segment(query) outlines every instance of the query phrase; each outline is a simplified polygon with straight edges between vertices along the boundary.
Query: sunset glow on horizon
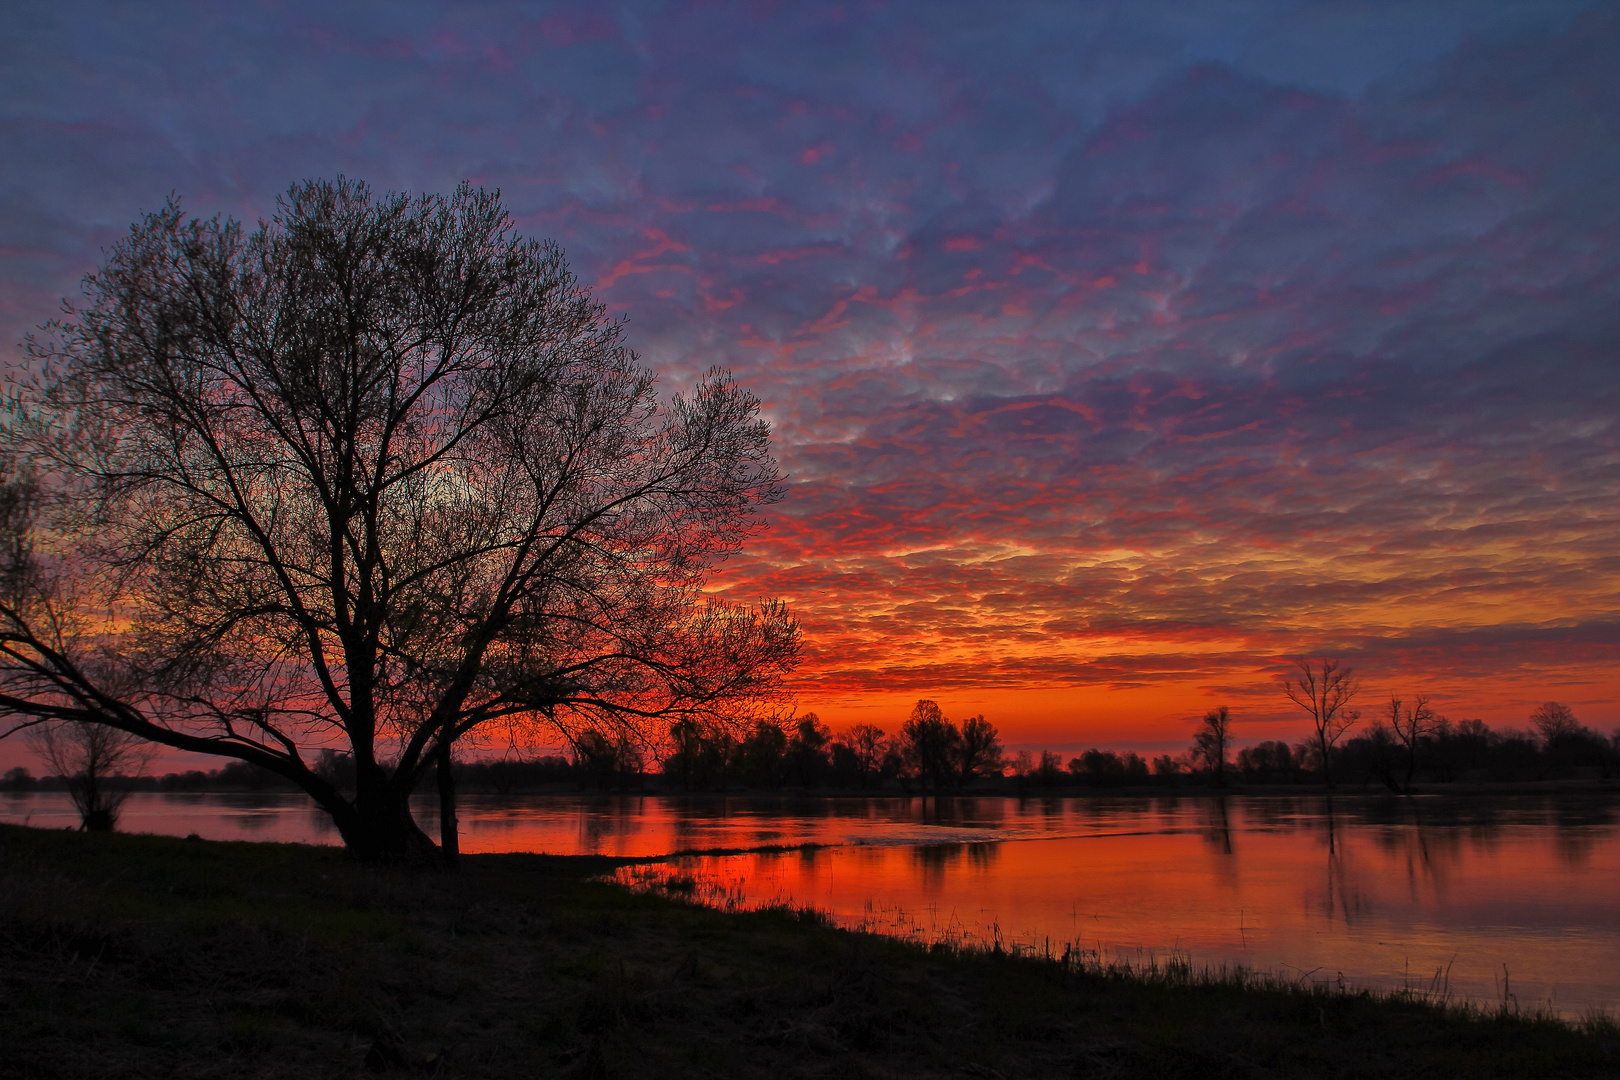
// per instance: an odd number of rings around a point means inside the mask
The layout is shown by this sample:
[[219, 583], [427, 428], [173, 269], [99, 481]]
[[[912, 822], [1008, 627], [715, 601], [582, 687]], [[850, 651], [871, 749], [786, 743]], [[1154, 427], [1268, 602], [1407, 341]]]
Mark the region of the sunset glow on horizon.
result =
[[[983, 712], [1011, 746], [1176, 745], [1207, 708], [1232, 706], [1240, 742], [1303, 736], [1306, 722], [1278, 690], [1294, 656], [1340, 656], [1364, 681], [1358, 705], [1369, 718], [1391, 694], [1428, 694], [1441, 714], [1522, 728], [1535, 704], [1556, 699], [1604, 734], [1620, 726], [1620, 82], [1620, 17], [1602, 3], [1255, 3], [1246, 4], [995, 7], [766, 5], [390, 6], [386, 19], [326, 4], [199, 5], [181, 27], [134, 7], [5, 15], [5, 199], [0, 204], [0, 337], [9, 348], [56, 311], [129, 224], [176, 190], [190, 213], [258, 220], [293, 181], [343, 172], [381, 189], [448, 191], [463, 180], [499, 190], [524, 235], [555, 238], [671, 394], [717, 364], [762, 399], [790, 490], [710, 587], [730, 599], [783, 598], [802, 619], [806, 655], [793, 684], [800, 711], [896, 730], [917, 698], [936, 699], [953, 720]], [[24, 751], [0, 744], [0, 767]]]

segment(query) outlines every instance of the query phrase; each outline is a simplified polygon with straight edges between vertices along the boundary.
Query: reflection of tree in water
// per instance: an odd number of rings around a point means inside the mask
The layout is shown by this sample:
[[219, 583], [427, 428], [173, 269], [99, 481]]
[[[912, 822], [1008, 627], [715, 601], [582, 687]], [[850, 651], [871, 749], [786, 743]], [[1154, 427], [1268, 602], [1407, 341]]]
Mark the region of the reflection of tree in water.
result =
[[1201, 808], [1204, 820], [1201, 832], [1205, 841], [1222, 854], [1229, 856], [1233, 854], [1233, 850], [1227, 797], [1222, 795], [1212, 797], [1206, 801]]
[[1260, 828], [1269, 831], [1294, 831], [1300, 827], [1300, 802], [1297, 798], [1286, 796], [1266, 796], [1268, 797], [1246, 799], [1242, 805], [1247, 824], [1252, 828]]
[[237, 816], [238, 825], [243, 831], [257, 833], [272, 827], [278, 823], [277, 815], [271, 813], [260, 812], [256, 813], [245, 813]]
[[1409, 898], [1415, 905], [1422, 905], [1426, 885], [1435, 904], [1445, 904], [1449, 898], [1449, 870], [1462, 861], [1464, 854], [1463, 834], [1459, 829], [1436, 824], [1430, 817], [1431, 807], [1428, 801], [1405, 796], [1393, 801], [1399, 805], [1402, 820], [1373, 831], [1375, 843], [1393, 858], [1404, 858]]
[[1493, 854], [1501, 845], [1509, 826], [1552, 830], [1556, 853], [1571, 867], [1586, 866], [1596, 845], [1614, 833], [1618, 807], [1612, 796], [1580, 793], [1522, 794], [1505, 792], [1463, 796], [1397, 797], [1368, 800], [1358, 810], [1363, 821], [1386, 826], [1374, 832], [1382, 846], [1393, 852], [1405, 846], [1415, 846], [1411, 856], [1429, 877], [1438, 882], [1445, 864], [1455, 864], [1464, 857], [1464, 843], [1476, 854]]
[[1045, 795], [1034, 798], [1023, 799], [1023, 805], [1031, 809], [1043, 819], [1043, 825], [1050, 830], [1067, 816], [1067, 800], [1058, 796]]
[[301, 819], [304, 823], [304, 827], [315, 835], [325, 836], [336, 832], [336, 826], [329, 813], [311, 801], [303, 810]]
[[922, 824], [945, 824], [954, 823], [956, 819], [956, 803], [954, 798], [938, 796], [916, 796], [911, 799], [911, 819]]
[[1340, 823], [1337, 817], [1333, 796], [1322, 796], [1321, 820], [1323, 836], [1327, 849], [1326, 888], [1323, 900], [1323, 914], [1330, 923], [1337, 914], [1347, 926], [1355, 925], [1371, 912], [1371, 904], [1356, 884], [1354, 862], [1348, 858]]
[[1610, 794], [1492, 792], [1480, 795], [1324, 797], [1317, 815], [1320, 837], [1327, 849], [1327, 890], [1310, 899], [1330, 920], [1339, 916], [1350, 924], [1371, 914], [1374, 897], [1362, 890], [1369, 870], [1357, 866], [1353, 842], [1363, 836], [1391, 862], [1380, 864], [1397, 874], [1404, 863], [1408, 899], [1414, 908], [1443, 907], [1451, 902], [1452, 883], [1459, 869], [1472, 860], [1496, 854], [1516, 829], [1527, 830], [1539, 845], [1550, 841], [1558, 858], [1572, 869], [1586, 868], [1599, 844], [1611, 840], [1620, 822], [1620, 803]]
[[671, 846], [673, 850], [699, 850], [710, 847], [720, 846], [708, 842], [715, 832], [723, 829], [721, 823], [732, 817], [728, 797], [713, 798], [682, 797], [671, 801]]
[[1000, 853], [1000, 844], [993, 842], [968, 844], [968, 859], [970, 866], [977, 870], [989, 870], [999, 859]]
[[1220, 795], [1199, 799], [1198, 808], [1201, 819], [1200, 835], [1214, 856], [1211, 870], [1220, 884], [1230, 891], [1241, 891], [1241, 877], [1234, 851], [1228, 796]]
[[913, 796], [909, 801], [909, 817], [912, 822], [923, 824], [975, 827], [997, 827], [1003, 824], [1010, 810], [1016, 814], [1016, 805], [1005, 797], [983, 798], [972, 796], [928, 796]]
[[1583, 868], [1589, 864], [1594, 849], [1599, 841], [1607, 839], [1613, 834], [1616, 818], [1616, 809], [1613, 802], [1580, 801], [1558, 801], [1554, 803], [1553, 824], [1555, 832], [1555, 849], [1561, 861], [1572, 868]]
[[995, 842], [969, 843], [922, 845], [912, 848], [913, 860], [925, 885], [936, 886], [942, 884], [947, 872], [964, 864], [976, 871], [983, 872], [993, 867], [1000, 855], [1000, 844]]
[[1093, 828], [1104, 829], [1117, 826], [1124, 810], [1124, 816], [1131, 816], [1135, 809], [1135, 804], [1123, 801], [1117, 797], [1093, 796], [1085, 800], [1086, 817], [1090, 819], [1089, 823]]
[[1004, 824], [1010, 812], [1015, 810], [1015, 804], [1009, 799], [999, 796], [988, 798], [974, 796], [964, 801], [970, 809], [972, 819], [987, 826], [1000, 826]]
[[1146, 827], [1156, 830], [1179, 830], [1187, 828], [1189, 816], [1196, 816], [1200, 802], [1198, 797], [1171, 794], [1156, 797], [1150, 801], [1151, 819], [1145, 823]]
[[[605, 837], [626, 838], [641, 831], [643, 810], [646, 798], [638, 796], [612, 798], [605, 802], [587, 802], [582, 804], [579, 822], [579, 849], [582, 854], [599, 853]], [[689, 845], [677, 843], [675, 848], [679, 849]], [[677, 817], [677, 832], [681, 819]]]

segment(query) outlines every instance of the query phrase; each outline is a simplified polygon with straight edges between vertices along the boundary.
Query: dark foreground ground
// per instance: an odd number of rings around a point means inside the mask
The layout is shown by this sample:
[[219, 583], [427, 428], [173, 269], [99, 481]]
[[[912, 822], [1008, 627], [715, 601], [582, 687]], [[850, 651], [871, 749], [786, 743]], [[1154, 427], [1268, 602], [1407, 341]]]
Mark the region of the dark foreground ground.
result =
[[794, 912], [722, 913], [589, 880], [611, 862], [532, 856], [474, 856], [456, 873], [357, 867], [335, 849], [0, 828], [0, 1077], [345, 1077], [370, 1075], [656, 1077], [1505, 1077], [1620, 1076], [1620, 1031], [1606, 1021], [1574, 1028], [1544, 1019], [1449, 1012], [1418, 1002], [1349, 994], [1201, 983], [1181, 973], [1150, 979], [1112, 977], [1039, 960], [925, 949], [836, 930]]

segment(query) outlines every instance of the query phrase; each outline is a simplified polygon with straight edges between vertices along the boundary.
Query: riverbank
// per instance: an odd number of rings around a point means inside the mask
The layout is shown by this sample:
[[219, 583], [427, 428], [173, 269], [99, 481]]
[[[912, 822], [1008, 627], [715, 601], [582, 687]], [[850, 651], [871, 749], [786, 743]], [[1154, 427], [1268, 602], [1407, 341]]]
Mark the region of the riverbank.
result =
[[0, 828], [0, 1039], [7, 1076], [359, 1076], [385, 1071], [453, 1076], [1284, 1076], [1613, 1076], [1620, 1067], [1620, 1034], [1610, 1022], [1571, 1026], [1550, 1019], [1443, 1009], [1428, 1003], [1325, 990], [1205, 983], [1173, 969], [1156, 978], [1125, 978], [1033, 959], [932, 950], [838, 930], [796, 912], [724, 913], [595, 881], [619, 860], [512, 855], [471, 857], [457, 874], [357, 866], [335, 849]]

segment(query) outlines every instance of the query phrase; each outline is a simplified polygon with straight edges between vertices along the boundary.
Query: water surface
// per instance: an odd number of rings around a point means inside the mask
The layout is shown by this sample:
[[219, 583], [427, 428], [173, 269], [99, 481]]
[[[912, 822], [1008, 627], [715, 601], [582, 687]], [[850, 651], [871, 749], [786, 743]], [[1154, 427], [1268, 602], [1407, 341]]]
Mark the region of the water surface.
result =
[[[1138, 962], [1180, 954], [1199, 964], [1241, 965], [1298, 979], [1387, 989], [1408, 986], [1476, 1001], [1553, 1006], [1568, 1015], [1620, 1005], [1620, 800], [1611, 795], [1503, 795], [1491, 797], [976, 798], [860, 798], [592, 796], [469, 797], [462, 807], [463, 849], [654, 857], [678, 852], [778, 848], [737, 854], [689, 854], [621, 872], [627, 883], [691, 876], [702, 896], [743, 907], [786, 902], [824, 910], [840, 922], [927, 941], [945, 940], [1060, 952], [1067, 946]], [[301, 795], [139, 794], [125, 806], [121, 829], [212, 838], [338, 843], [330, 821]], [[49, 827], [77, 824], [65, 795], [0, 795], [0, 819]], [[420, 821], [434, 820], [431, 800], [417, 807]]]

